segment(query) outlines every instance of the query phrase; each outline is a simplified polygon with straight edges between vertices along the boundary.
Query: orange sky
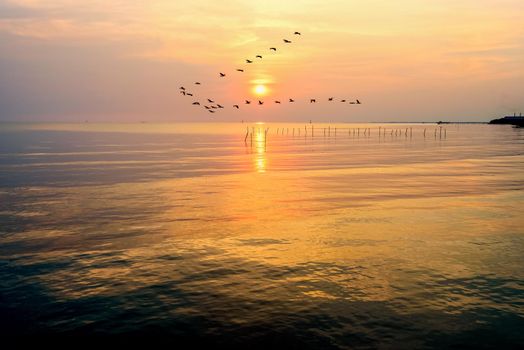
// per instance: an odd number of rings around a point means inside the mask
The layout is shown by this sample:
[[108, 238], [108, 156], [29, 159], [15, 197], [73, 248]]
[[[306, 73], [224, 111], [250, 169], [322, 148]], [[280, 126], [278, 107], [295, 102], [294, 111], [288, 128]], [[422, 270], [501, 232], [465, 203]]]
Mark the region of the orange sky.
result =
[[[250, 120], [381, 121], [488, 120], [495, 116], [524, 111], [524, 25], [524, 2], [520, 0], [332, 1], [200, 1], [153, 1], [99, 0], [82, 2], [70, 0], [0, 0], [0, 71], [2, 78], [0, 89], [0, 120], [79, 120], [107, 121]], [[239, 110], [230, 109], [232, 104], [255, 98], [252, 91], [255, 84], [265, 85], [268, 90], [263, 106], [242, 106]], [[213, 115], [190, 103], [211, 98], [228, 107]], [[179, 85], [190, 86], [193, 81], [201, 81], [203, 85], [190, 88], [196, 98], [183, 98], [178, 92]], [[364, 103], [360, 106], [326, 102], [331, 95], [337, 99], [359, 99]], [[271, 101], [295, 98], [297, 103], [276, 105]], [[292, 39], [293, 44], [283, 44], [282, 38]], [[252, 65], [244, 64], [246, 58], [256, 60]], [[318, 100], [317, 104], [308, 104], [310, 97]], [[218, 72], [226, 72], [226, 78], [218, 78]], [[292, 35], [296, 29], [302, 33], [300, 37]], [[236, 72], [235, 68], [245, 68], [245, 73]], [[268, 51], [271, 46], [277, 47], [277, 52]], [[260, 53], [264, 59], [254, 59]]]

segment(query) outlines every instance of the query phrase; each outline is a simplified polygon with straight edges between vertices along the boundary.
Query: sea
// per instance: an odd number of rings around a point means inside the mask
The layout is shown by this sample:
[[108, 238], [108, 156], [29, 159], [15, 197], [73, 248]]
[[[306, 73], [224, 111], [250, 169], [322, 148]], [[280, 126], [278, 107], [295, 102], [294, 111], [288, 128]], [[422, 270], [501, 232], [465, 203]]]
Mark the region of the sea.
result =
[[211, 348], [360, 349], [516, 349], [524, 346], [524, 130], [505, 125], [470, 124], [352, 123], [308, 123], [0, 123], [0, 336], [4, 339], [152, 339]]

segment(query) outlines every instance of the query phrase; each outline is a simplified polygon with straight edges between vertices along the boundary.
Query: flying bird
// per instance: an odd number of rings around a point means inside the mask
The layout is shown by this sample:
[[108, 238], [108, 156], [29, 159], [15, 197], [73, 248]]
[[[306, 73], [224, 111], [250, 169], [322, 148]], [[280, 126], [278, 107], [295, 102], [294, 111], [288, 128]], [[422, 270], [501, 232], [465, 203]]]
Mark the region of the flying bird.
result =
[[182, 86], [178, 89], [183, 90], [184, 90], [186, 89]]
[[328, 101], [333, 101], [333, 97], [329, 97], [331, 98], [328, 98]]
[[294, 35], [301, 35], [301, 33], [297, 31], [296, 32], [295, 30]]
[[212, 109], [217, 109], [217, 106], [213, 106], [215, 105], [211, 106]]
[[289, 99], [289, 101], [290, 103], [295, 102], [293, 99]]
[[246, 58], [246, 63], [251, 63], [254, 61], [247, 59]]
[[271, 47], [269, 50], [277, 51], [277, 49], [275, 47]]
[[261, 55], [257, 55], [256, 58], [258, 58], [262, 59], [262, 56]]
[[201, 83], [199, 82], [195, 82], [195, 85], [201, 85]]
[[194, 102], [191, 104], [196, 105], [200, 105], [200, 103], [198, 102]]
[[209, 106], [204, 106], [206, 110], [207, 108], [209, 111], [210, 107]]
[[217, 103], [217, 107], [220, 108], [224, 108], [222, 105], [218, 104]]
[[252, 101], [245, 100], [245, 104], [250, 104], [251, 102]]
[[261, 105], [265, 102], [259, 100], [258, 103], [260, 105]]
[[310, 103], [316, 103], [316, 99], [310, 99]]
[[235, 69], [240, 72], [244, 72], [244, 70], [242, 69]]
[[353, 101], [349, 102], [351, 104], [356, 104], [356, 102], [351, 102]]
[[233, 107], [239, 109], [239, 106], [237, 105], [233, 105]]
[[357, 98], [356, 103], [357, 104], [361, 104], [361, 103]]
[[345, 101], [347, 100], [343, 99], [339, 102], [347, 102]]
[[186, 93], [187, 96], [193, 96], [193, 94], [191, 93]]
[[284, 43], [291, 43], [291, 41], [286, 39], [283, 39]]
[[186, 92], [182, 90], [182, 91], [179, 92], [185, 96], [186, 94]]
[[281, 104], [281, 102], [279, 101], [275, 101], [276, 104]]
[[210, 99], [207, 99], [209, 103], [214, 103], [214, 101]]
[[215, 113], [215, 111], [211, 110], [207, 110], [211, 113]]
[[220, 77], [225, 77], [226, 75], [224, 73], [220, 73]]

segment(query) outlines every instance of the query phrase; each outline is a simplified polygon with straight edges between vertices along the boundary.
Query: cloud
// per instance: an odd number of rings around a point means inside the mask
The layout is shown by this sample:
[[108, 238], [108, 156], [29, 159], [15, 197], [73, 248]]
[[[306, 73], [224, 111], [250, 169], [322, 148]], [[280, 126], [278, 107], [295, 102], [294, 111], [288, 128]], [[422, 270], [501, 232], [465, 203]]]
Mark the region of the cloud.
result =
[[7, 19], [28, 18], [32, 18], [36, 17], [41, 16], [40, 12], [35, 9], [16, 5], [8, 2], [0, 1], [0, 19]]

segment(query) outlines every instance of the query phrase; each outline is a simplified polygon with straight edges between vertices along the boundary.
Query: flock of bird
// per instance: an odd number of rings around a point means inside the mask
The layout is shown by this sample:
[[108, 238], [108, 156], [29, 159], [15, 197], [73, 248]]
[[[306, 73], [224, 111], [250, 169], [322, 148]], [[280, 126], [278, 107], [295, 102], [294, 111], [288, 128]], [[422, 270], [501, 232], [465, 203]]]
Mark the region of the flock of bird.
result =
[[[207, 98], [205, 102], [197, 101], [192, 102], [192, 105], [201, 106], [210, 113], [214, 113], [219, 110], [224, 109], [225, 105], [215, 102], [212, 98]], [[260, 100], [256, 101], [249, 100], [245, 100], [244, 103], [233, 104], [231, 108], [240, 109], [241, 104], [248, 105], [253, 104], [264, 105], [265, 101]], [[188, 90], [190, 89], [180, 85], [179, 90], [182, 95], [188, 97], [195, 97], [193, 93]], [[353, 101], [349, 101], [348, 99], [340, 99], [339, 102], [359, 105], [361, 102], [357, 99]], [[250, 64], [254, 63], [256, 59], [263, 59], [262, 55], [259, 54], [255, 56], [255, 60], [251, 59], [245, 59], [246, 64]], [[221, 72], [219, 72], [218, 78], [225, 78], [228, 74]], [[287, 39], [283, 39], [283, 44], [292, 44], [292, 41]], [[286, 103], [294, 103], [296, 100], [292, 98], [288, 98]], [[269, 52], [277, 52], [277, 47], [270, 47]], [[241, 73], [245, 72], [245, 68], [237, 68], [236, 71]], [[309, 103], [317, 103], [317, 99], [314, 98], [309, 99]], [[334, 102], [336, 98], [330, 97], [326, 100], [329, 102]], [[282, 100], [274, 100], [273, 104], [282, 104]], [[301, 36], [301, 32], [295, 31], [293, 35], [296, 36]], [[202, 85], [201, 82], [196, 81], [193, 85]]]

